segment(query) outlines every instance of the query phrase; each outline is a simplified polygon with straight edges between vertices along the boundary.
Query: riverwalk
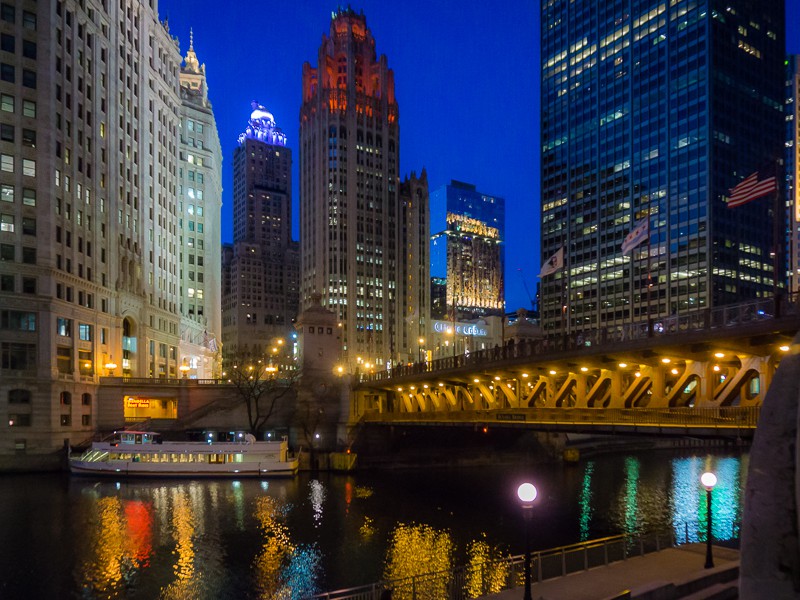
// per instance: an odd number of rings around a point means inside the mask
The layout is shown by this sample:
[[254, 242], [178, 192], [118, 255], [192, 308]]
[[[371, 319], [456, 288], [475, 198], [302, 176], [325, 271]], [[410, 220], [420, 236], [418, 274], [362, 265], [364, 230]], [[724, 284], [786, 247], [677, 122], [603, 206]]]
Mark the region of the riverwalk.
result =
[[[719, 591], [723, 588], [734, 588], [738, 579], [739, 550], [714, 546], [713, 551], [715, 568], [704, 569], [706, 548], [705, 544], [694, 543], [675, 547], [578, 572], [532, 584], [531, 589], [532, 600], [599, 600], [617, 598], [663, 599], [682, 598], [704, 599], [712, 589]], [[513, 589], [481, 597], [485, 600], [521, 600], [524, 591], [521, 586]], [[720, 596], [734, 598], [739, 596], [731, 589], [731, 595]]]

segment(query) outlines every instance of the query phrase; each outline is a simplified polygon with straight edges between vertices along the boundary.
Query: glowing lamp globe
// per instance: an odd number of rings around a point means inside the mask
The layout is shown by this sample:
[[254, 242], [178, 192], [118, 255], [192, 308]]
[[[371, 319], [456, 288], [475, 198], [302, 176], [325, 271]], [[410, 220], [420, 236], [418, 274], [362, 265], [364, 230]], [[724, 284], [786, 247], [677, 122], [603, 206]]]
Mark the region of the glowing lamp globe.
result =
[[710, 472], [705, 472], [707, 473], [703, 473], [700, 479], [703, 486], [708, 490], [712, 489], [717, 483], [717, 478], [715, 474]]
[[533, 502], [537, 496], [537, 489], [533, 484], [529, 483], [522, 483], [517, 490], [517, 494], [521, 502], [525, 504], [529, 504]]

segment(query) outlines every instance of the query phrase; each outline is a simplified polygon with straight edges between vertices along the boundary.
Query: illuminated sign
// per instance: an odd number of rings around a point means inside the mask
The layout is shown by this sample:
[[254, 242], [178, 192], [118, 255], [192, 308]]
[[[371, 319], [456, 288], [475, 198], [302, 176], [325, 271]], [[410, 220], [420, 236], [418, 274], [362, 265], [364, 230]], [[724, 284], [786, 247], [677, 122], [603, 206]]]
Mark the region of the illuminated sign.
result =
[[[488, 334], [487, 329], [476, 324], [462, 323], [455, 323], [455, 330], [458, 335], [462, 335], [478, 337], [486, 337]], [[452, 322], [440, 321], [433, 321], [433, 330], [439, 333], [446, 333], [452, 330], [453, 325]]]
[[150, 399], [133, 398], [129, 397], [130, 398], [126, 398], [126, 408], [150, 408]]

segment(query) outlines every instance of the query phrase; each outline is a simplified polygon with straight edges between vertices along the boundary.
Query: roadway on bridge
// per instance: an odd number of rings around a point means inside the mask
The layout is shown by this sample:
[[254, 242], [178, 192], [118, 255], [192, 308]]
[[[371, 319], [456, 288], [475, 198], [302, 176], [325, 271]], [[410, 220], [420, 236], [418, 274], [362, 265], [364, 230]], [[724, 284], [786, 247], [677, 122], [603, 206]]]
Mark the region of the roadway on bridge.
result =
[[[737, 567], [739, 559], [739, 550], [714, 546], [713, 551], [715, 568], [705, 569], [705, 544], [688, 544], [654, 553], [630, 558], [626, 560], [534, 584], [531, 588], [532, 598], [539, 600], [595, 600], [612, 597], [630, 589], [632, 598], [636, 598], [637, 594], [662, 584], [678, 584]], [[519, 600], [523, 595], [523, 587], [481, 597], [485, 600]]]

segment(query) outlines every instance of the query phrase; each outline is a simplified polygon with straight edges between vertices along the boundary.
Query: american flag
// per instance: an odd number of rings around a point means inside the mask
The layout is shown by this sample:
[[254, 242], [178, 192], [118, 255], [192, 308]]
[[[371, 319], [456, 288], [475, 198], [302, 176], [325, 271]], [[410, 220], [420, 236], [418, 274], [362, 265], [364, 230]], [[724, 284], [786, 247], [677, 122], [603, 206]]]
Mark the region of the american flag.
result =
[[730, 197], [727, 204], [727, 208], [734, 208], [777, 191], [777, 177], [774, 168], [768, 167], [755, 172], [742, 181], [730, 190]]

